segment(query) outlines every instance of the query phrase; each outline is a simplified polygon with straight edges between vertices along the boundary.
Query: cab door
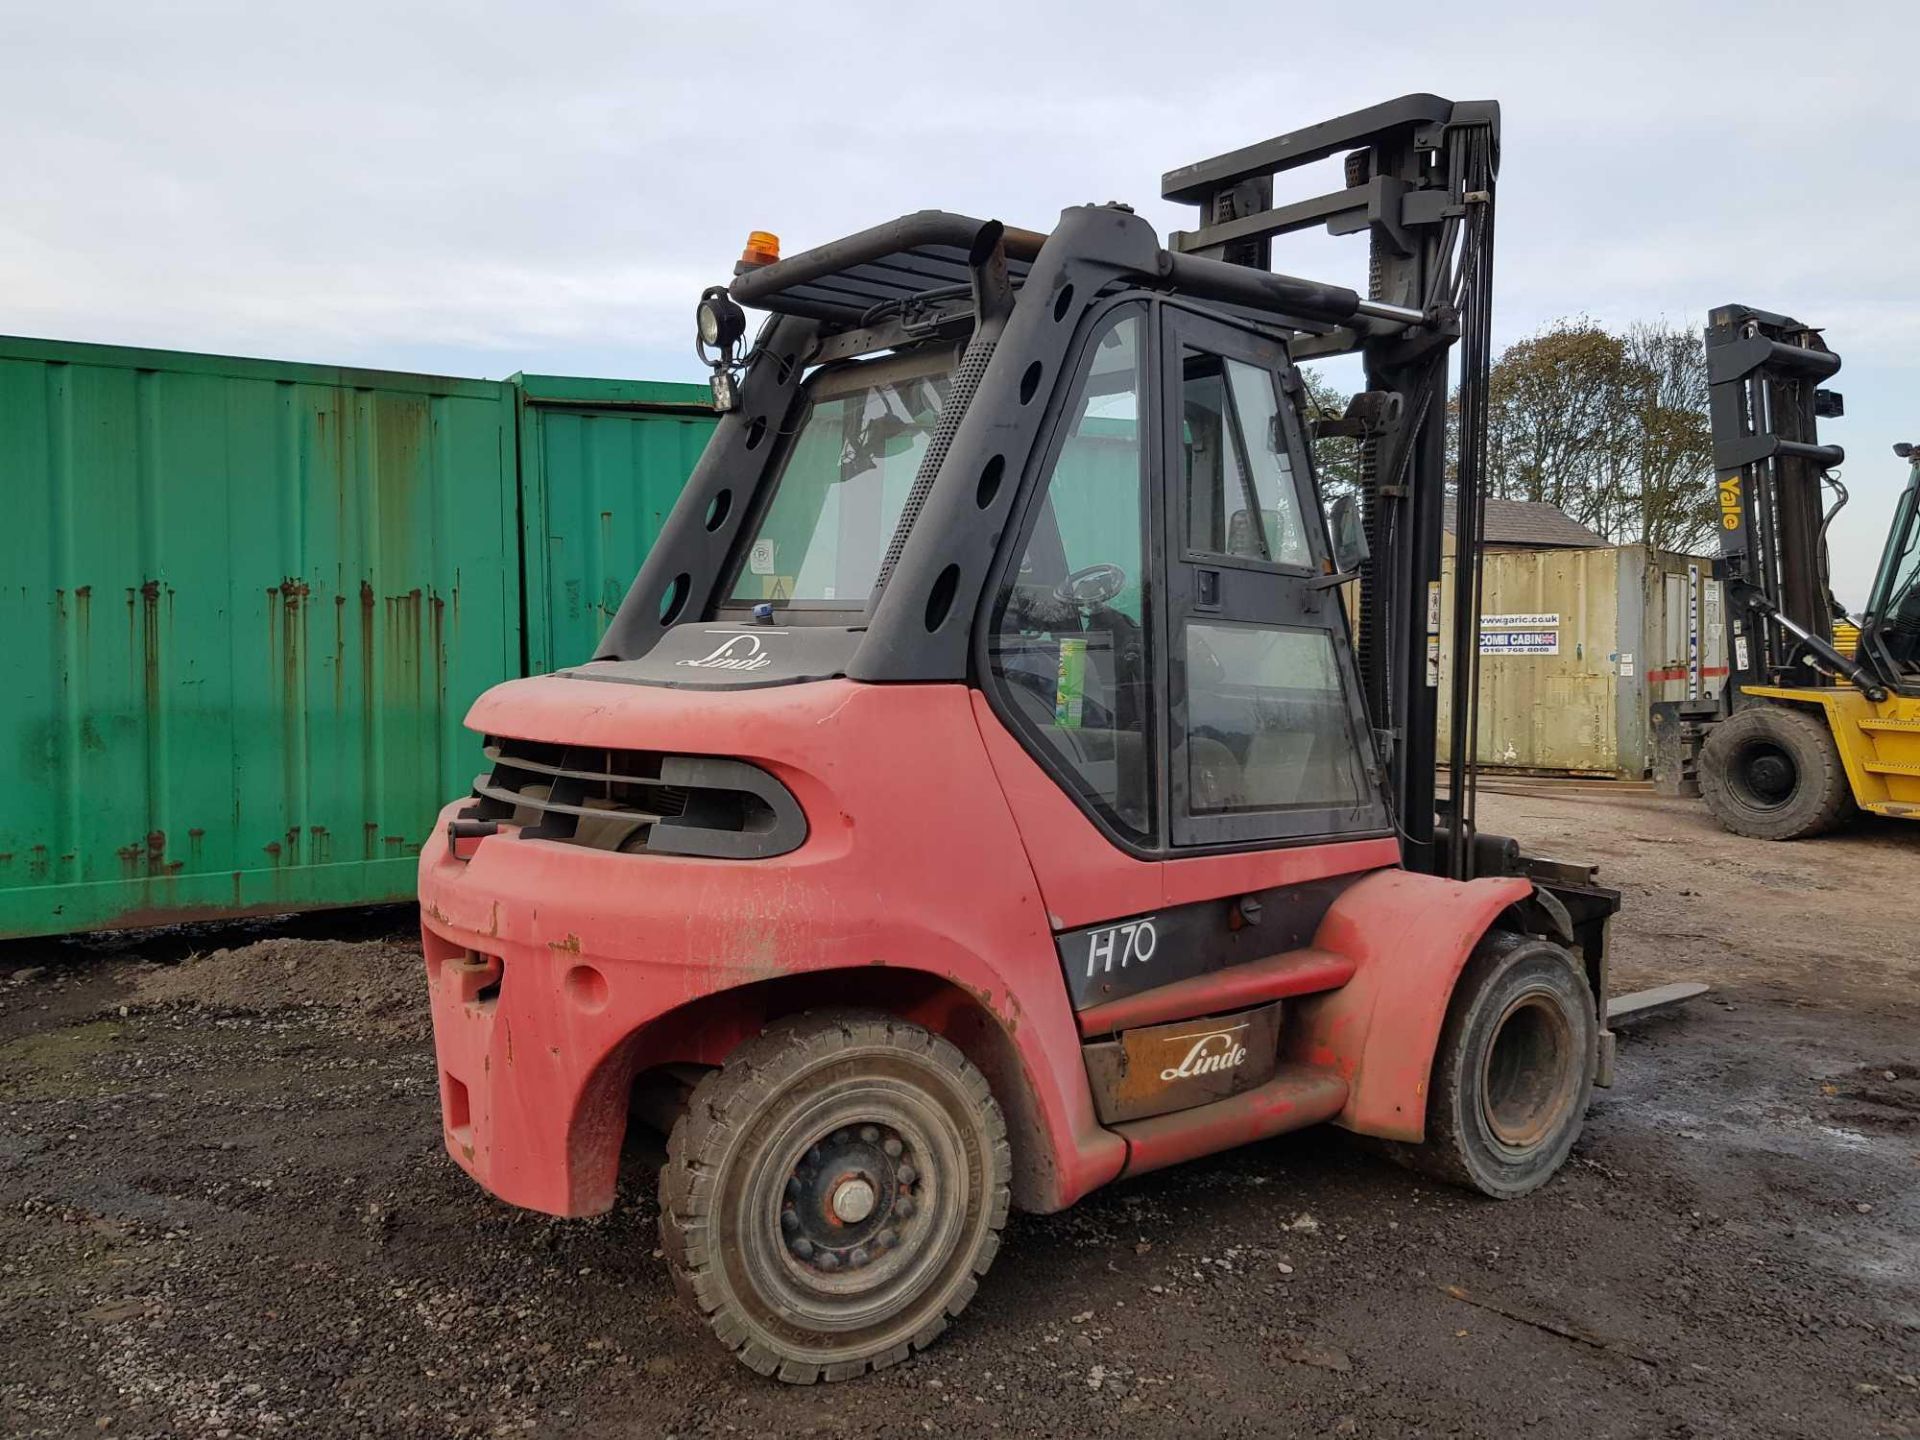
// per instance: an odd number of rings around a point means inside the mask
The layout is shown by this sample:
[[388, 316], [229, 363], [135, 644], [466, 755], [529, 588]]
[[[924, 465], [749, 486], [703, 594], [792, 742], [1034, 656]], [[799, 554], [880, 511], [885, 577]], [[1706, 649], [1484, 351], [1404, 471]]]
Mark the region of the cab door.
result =
[[[1326, 541], [1292, 400], [1280, 387], [1290, 371], [1278, 342], [1158, 300], [1121, 299], [1094, 316], [1058, 405], [1057, 422], [1006, 541], [978, 639], [980, 729], [1044, 898], [1070, 1003], [1084, 1038], [1202, 1015], [1211, 1007], [1183, 983], [1307, 948], [1331, 903], [1362, 876], [1399, 859], [1369, 751], [1339, 590], [1322, 586]], [[1309, 959], [1276, 979], [1273, 998], [1341, 984], [1347, 974]]]
[[1208, 849], [1341, 840], [1390, 830], [1362, 703], [1340, 591], [1323, 580], [1330, 571], [1324, 522], [1289, 384], [1298, 384], [1279, 340], [1170, 306], [1162, 335], [1164, 524], [1167, 715], [1170, 836], [1174, 854], [1198, 854]]

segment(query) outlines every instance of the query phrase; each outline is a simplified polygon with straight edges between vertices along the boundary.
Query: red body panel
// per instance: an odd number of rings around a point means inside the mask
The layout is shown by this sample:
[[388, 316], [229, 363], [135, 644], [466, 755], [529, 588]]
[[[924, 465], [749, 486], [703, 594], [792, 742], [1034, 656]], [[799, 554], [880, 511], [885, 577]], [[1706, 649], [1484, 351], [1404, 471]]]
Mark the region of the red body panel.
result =
[[[495, 687], [469, 713], [471, 729], [529, 740], [736, 757], [762, 766], [785, 783], [808, 816], [809, 838], [792, 854], [756, 861], [623, 853], [502, 833], [448, 852], [443, 826], [421, 852], [420, 893], [448, 1152], [484, 1186], [508, 1202], [562, 1216], [595, 1213], [611, 1205], [633, 1075], [664, 1063], [717, 1063], [779, 1007], [868, 1002], [884, 991], [907, 1016], [1006, 1060], [989, 1073], [1016, 1139], [1015, 1199], [1028, 1209], [1055, 1210], [1113, 1178], [1335, 1116], [1353, 1129], [1416, 1138], [1423, 1116], [1428, 1069], [1455, 976], [1495, 913], [1530, 890], [1525, 881], [1451, 882], [1399, 872], [1390, 837], [1160, 862], [1134, 859], [1110, 845], [975, 694], [956, 685], [874, 686], [838, 681], [705, 692], [547, 676]], [[1316, 939], [1325, 983], [1346, 987], [1298, 1001], [1284, 1043], [1292, 1064], [1258, 1092], [1114, 1130], [1099, 1125], [1051, 932], [1199, 900], [1369, 870], [1329, 911]]]
[[1398, 865], [1398, 842], [1388, 837], [1155, 861], [1138, 859], [1115, 848], [1005, 727], [980, 693], [974, 692], [973, 703], [986, 750], [1024, 841], [1056, 930], [1071, 929], [1108, 919], [1148, 913], [1159, 908]]
[[965, 988], [999, 1021], [1018, 1056], [1047, 1152], [1038, 1208], [1056, 1208], [1114, 1177], [1125, 1160], [1124, 1142], [1098, 1126], [1046, 917], [1017, 831], [986, 760], [965, 688], [950, 686], [865, 686], [845, 681], [704, 693], [549, 677], [500, 685], [477, 701], [467, 723], [487, 733], [597, 745], [730, 755], [760, 763], [784, 781], [808, 814], [810, 836], [796, 853], [764, 862], [621, 854], [507, 835], [481, 840], [468, 862], [447, 853], [443, 830], [422, 850], [420, 896], [425, 930], [443, 955], [471, 950], [505, 959], [496, 1000], [465, 1000], [444, 964], [433, 986], [433, 1017], [443, 1079], [464, 1085], [465, 1125], [448, 1124], [449, 1153], [501, 1199], [553, 1214], [591, 1214], [611, 1205], [629, 1075], [654, 1063], [720, 1058], [739, 1034], [687, 1034], [677, 1026], [651, 1038], [644, 1027], [693, 1000], [769, 978], [844, 967], [889, 966], [924, 971]]
[[1127, 1138], [1129, 1154], [1124, 1175], [1132, 1176], [1332, 1119], [1339, 1114], [1349, 1092], [1345, 1080], [1328, 1069], [1286, 1064], [1265, 1084], [1242, 1094], [1195, 1109], [1138, 1120], [1118, 1127]]
[[1314, 950], [1299, 950], [1238, 964], [1083, 1009], [1076, 1017], [1081, 1034], [1090, 1037], [1207, 1014], [1218, 1014], [1283, 998], [1330, 990], [1345, 984], [1353, 975], [1356, 965], [1347, 955]]
[[1517, 878], [1486, 878], [1465, 883], [1402, 871], [1383, 871], [1358, 882], [1337, 899], [1317, 930], [1315, 948], [1347, 955], [1355, 964], [1354, 978], [1340, 989], [1297, 1001], [1282, 1044], [1288, 1060], [1333, 1069], [1349, 1081], [1349, 1092], [1337, 1122], [1357, 1132], [1412, 1142], [1424, 1138], [1427, 1094], [1433, 1059], [1456, 979], [1484, 933], [1502, 910], [1532, 894], [1532, 882]]

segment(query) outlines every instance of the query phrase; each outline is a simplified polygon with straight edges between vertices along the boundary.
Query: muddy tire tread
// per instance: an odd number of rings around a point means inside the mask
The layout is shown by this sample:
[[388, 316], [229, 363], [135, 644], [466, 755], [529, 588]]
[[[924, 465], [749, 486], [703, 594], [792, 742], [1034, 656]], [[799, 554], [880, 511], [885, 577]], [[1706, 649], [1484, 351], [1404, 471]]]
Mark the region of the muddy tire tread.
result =
[[[661, 1180], [659, 1236], [674, 1288], [705, 1320], [719, 1341], [753, 1371], [794, 1385], [850, 1379], [891, 1366], [931, 1344], [972, 1299], [997, 1253], [1010, 1205], [1011, 1150], [1003, 1114], [984, 1077], [951, 1042], [919, 1026], [884, 1013], [853, 1010], [813, 1010], [775, 1019], [700, 1080], [669, 1134]], [[772, 1098], [787, 1075], [861, 1044], [912, 1051], [964, 1091], [985, 1119], [985, 1150], [994, 1160], [987, 1207], [988, 1233], [966, 1279], [945, 1302], [941, 1312], [906, 1341], [870, 1358], [821, 1363], [785, 1358], [756, 1336], [745, 1318], [733, 1309], [720, 1279], [709, 1220], [719, 1189], [719, 1164], [735, 1129], [728, 1117], [748, 1114]]]

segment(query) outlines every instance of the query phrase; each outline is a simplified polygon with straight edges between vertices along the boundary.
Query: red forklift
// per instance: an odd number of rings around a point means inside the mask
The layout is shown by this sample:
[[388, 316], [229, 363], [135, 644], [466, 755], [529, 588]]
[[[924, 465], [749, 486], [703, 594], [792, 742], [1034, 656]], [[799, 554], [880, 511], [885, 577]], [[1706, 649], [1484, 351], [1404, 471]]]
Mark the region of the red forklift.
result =
[[[1111, 1182], [1322, 1122], [1381, 1139], [1414, 1166], [1497, 1199], [1528, 1194], [1566, 1161], [1594, 1085], [1608, 1083], [1607, 932], [1619, 900], [1588, 867], [1533, 858], [1475, 826], [1471, 755], [1499, 108], [1417, 93], [1168, 173], [1164, 198], [1198, 207], [1197, 227], [1165, 242], [1125, 204], [1073, 206], [1047, 234], [926, 210], [784, 259], [764, 233], [696, 310], [720, 424], [592, 662], [489, 690], [469, 714], [491, 764], [421, 854], [420, 898], [447, 1149], [496, 1197], [559, 1217], [609, 1209], [629, 1129], [666, 1133], [659, 1226], [672, 1279], [722, 1342], [753, 1370], [798, 1383], [854, 1377], [926, 1347], [965, 1306], [994, 1259], [1010, 1206], [1050, 1213]], [[1368, 293], [1274, 272], [1272, 240], [1314, 226], [1369, 241]], [[1447, 793], [1435, 793], [1442, 514], [1451, 461], [1460, 498]], [[1297, 364], [1357, 351], [1368, 386], [1340, 419], [1312, 419]], [[1324, 507], [1313, 463], [1316, 428], [1358, 440], [1361, 492]], [[1275, 176], [1343, 156], [1345, 183], [1331, 193], [1276, 203]], [[1458, 454], [1448, 456], [1449, 374], [1457, 354]]]

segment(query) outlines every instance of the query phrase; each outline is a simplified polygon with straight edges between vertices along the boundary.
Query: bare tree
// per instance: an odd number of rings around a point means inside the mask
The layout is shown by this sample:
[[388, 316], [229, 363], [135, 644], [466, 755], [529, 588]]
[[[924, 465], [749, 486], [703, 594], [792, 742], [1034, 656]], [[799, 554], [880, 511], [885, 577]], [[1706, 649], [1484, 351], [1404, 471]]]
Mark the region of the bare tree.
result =
[[[1355, 439], [1343, 436], [1326, 436], [1313, 441], [1314, 467], [1320, 483], [1323, 500], [1328, 503], [1342, 494], [1357, 496], [1360, 490], [1360, 446]], [[1305, 418], [1309, 424], [1322, 419], [1338, 419], [1344, 416], [1351, 396], [1310, 368], [1301, 371], [1306, 388]]]
[[1687, 553], [1702, 550], [1716, 534], [1717, 509], [1713, 485], [1711, 431], [1707, 412], [1708, 386], [1704, 342], [1700, 331], [1642, 322], [1630, 326], [1623, 339], [1635, 388], [1632, 462], [1637, 482], [1636, 539], [1656, 548]]
[[1661, 324], [1637, 323], [1620, 335], [1580, 318], [1561, 321], [1508, 348], [1495, 364], [1490, 385], [1489, 492], [1505, 498], [1547, 501], [1619, 544], [1640, 542], [1670, 550], [1698, 550], [1714, 532], [1704, 346], [1699, 334]]
[[[1712, 544], [1716, 524], [1704, 344], [1698, 331], [1641, 321], [1616, 334], [1584, 318], [1567, 318], [1507, 348], [1492, 367], [1489, 395], [1488, 488], [1498, 498], [1549, 502], [1616, 543], [1641, 543], [1672, 551], [1697, 553]], [[1315, 442], [1316, 466], [1326, 498], [1360, 490], [1359, 443], [1336, 435]], [[1308, 420], [1343, 415], [1349, 396], [1310, 370], [1305, 372]]]
[[1488, 471], [1489, 493], [1503, 498], [1547, 502], [1610, 537], [1614, 522], [1624, 509], [1623, 412], [1628, 361], [1622, 340], [1585, 320], [1564, 320], [1508, 348], [1497, 360], [1490, 376]]

